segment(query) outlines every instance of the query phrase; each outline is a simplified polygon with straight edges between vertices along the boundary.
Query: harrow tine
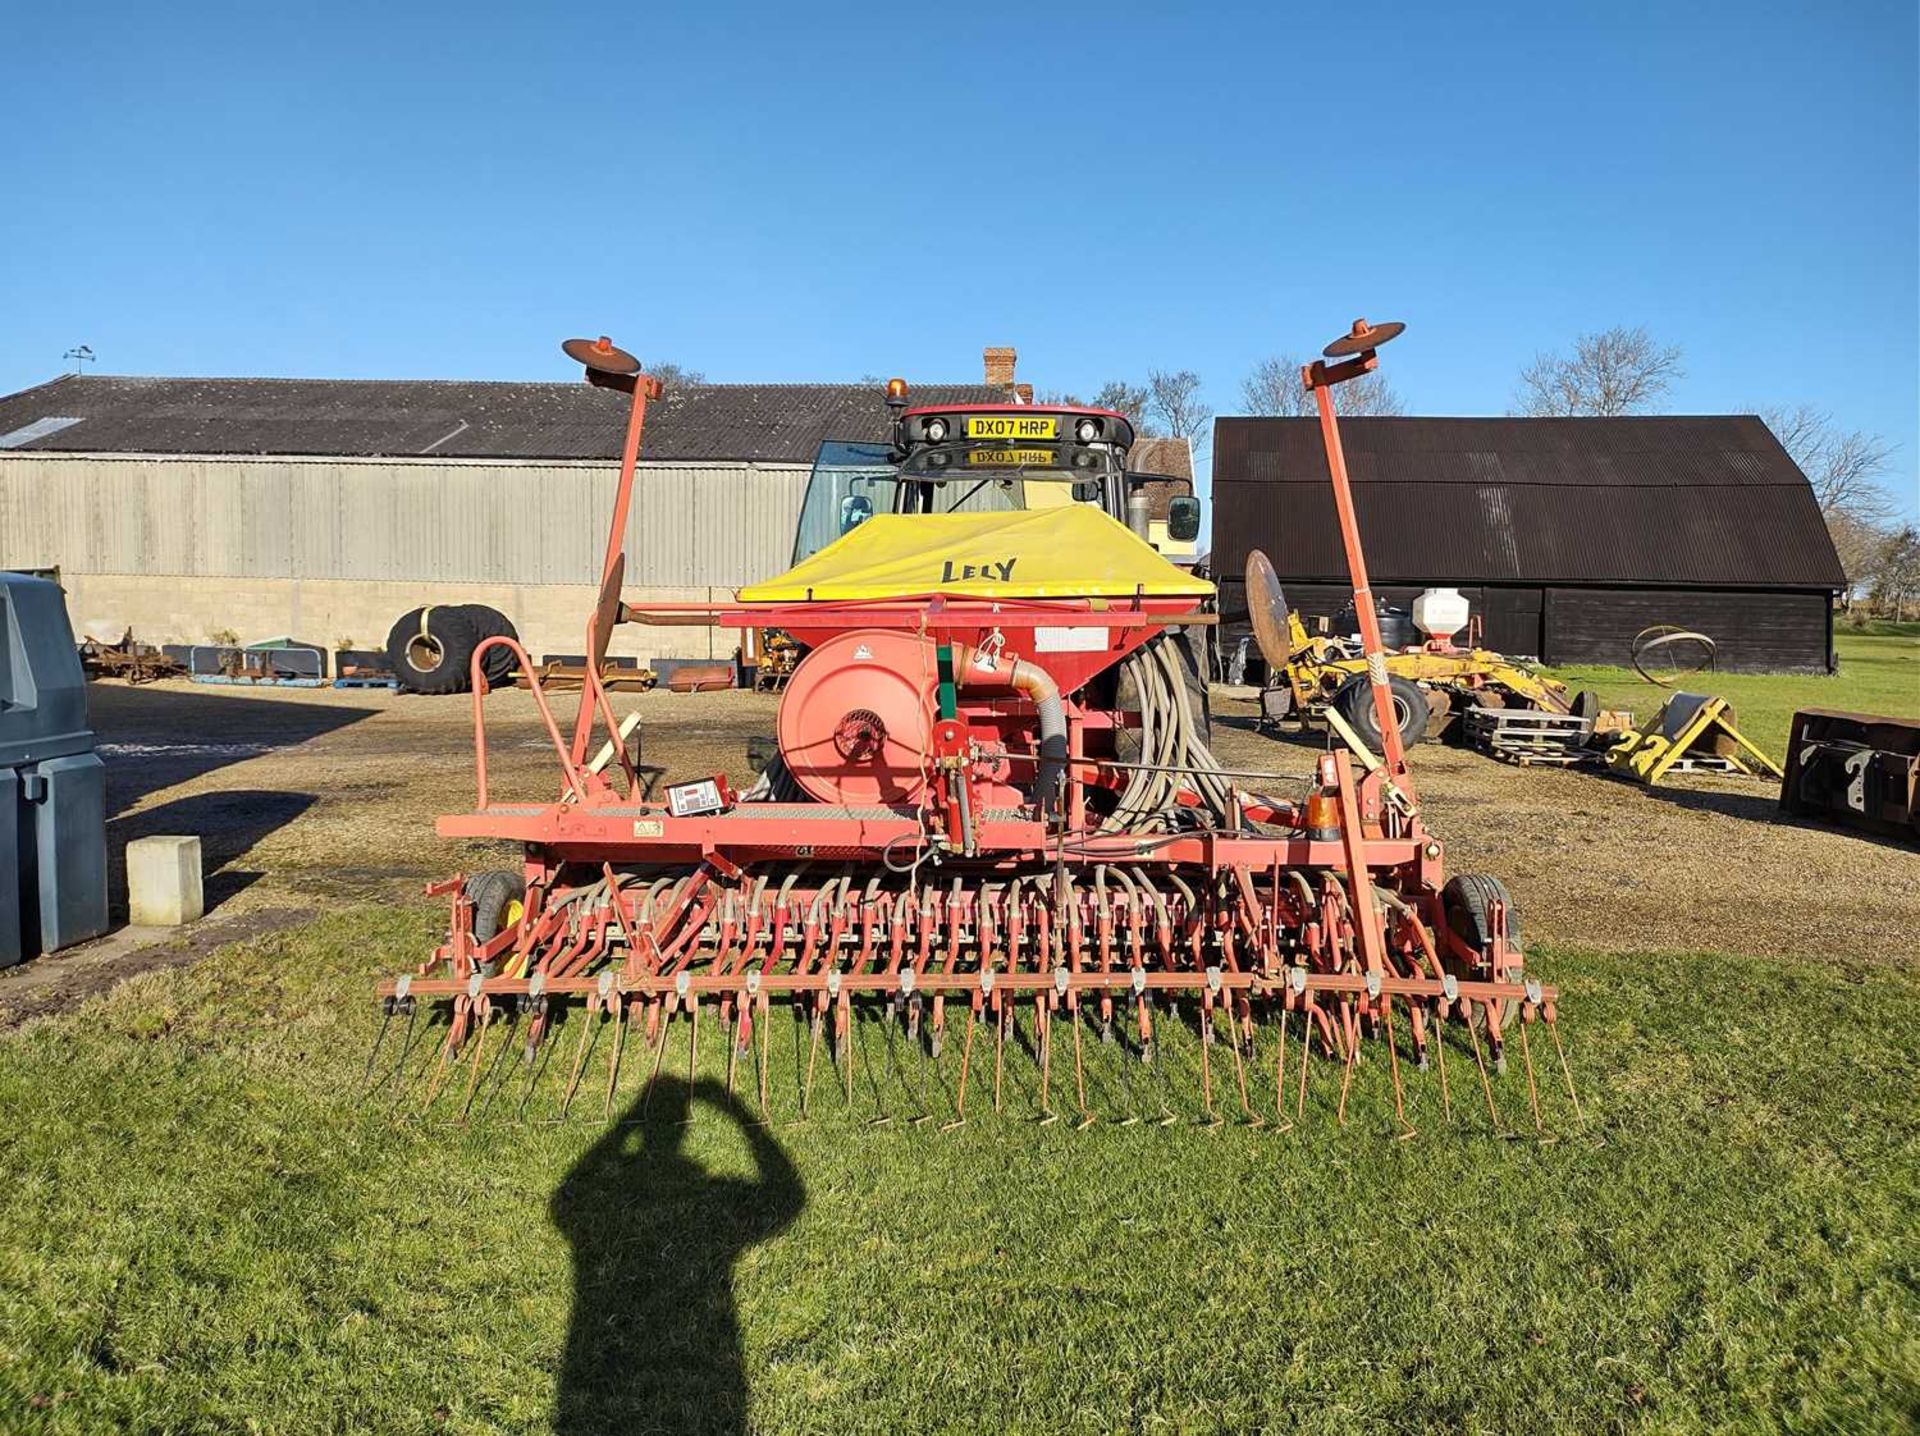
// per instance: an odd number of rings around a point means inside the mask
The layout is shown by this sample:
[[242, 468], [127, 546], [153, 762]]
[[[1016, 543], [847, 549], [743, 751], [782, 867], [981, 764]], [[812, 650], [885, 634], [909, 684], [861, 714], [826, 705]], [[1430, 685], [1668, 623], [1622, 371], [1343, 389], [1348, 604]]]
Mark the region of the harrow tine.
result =
[[[626, 1024], [625, 1011], [627, 1004], [625, 994], [616, 992], [611, 995], [612, 1015], [614, 1030], [603, 1108], [603, 1121], [611, 1121], [619, 1073]], [[661, 1041], [664, 1050], [666, 1028], [663, 1023]], [[648, 1090], [649, 1099], [653, 1089], [650, 1083]]]
[[1532, 1024], [1524, 1010], [1518, 1025], [1520, 1032], [1523, 1060], [1528, 1087], [1529, 1100], [1537, 1135], [1542, 1141], [1551, 1140], [1545, 1129], [1540, 1110], [1534, 1067], [1531, 1057], [1527, 1028]]
[[417, 1009], [413, 1001], [406, 1002], [407, 1012], [407, 1025], [403, 1033], [400, 1054], [395, 1063], [392, 1076], [382, 1081], [382, 1088], [392, 1084], [393, 1095], [388, 1107], [389, 1113], [399, 1100], [404, 1090], [404, 1077], [406, 1066], [416, 1039]]
[[364, 1101], [370, 1090], [371, 1078], [375, 1063], [395, 1015], [396, 1008], [394, 999], [383, 999], [384, 1016], [366, 1063], [358, 1089], [356, 1104]]
[[502, 1068], [517, 1044], [519, 1014], [517, 1010], [509, 1010], [505, 1031], [494, 1055], [487, 1065], [483, 1088], [485, 1095], [476, 1119], [483, 1122], [491, 1112], [503, 1089], [510, 1080], [510, 1067], [503, 1073]]
[[433, 1107], [450, 1066], [451, 1060], [464, 1025], [462, 1019], [465, 1013], [464, 999], [456, 999], [454, 1017], [433, 1069], [419, 1114], [424, 1118]]
[[959, 1080], [954, 1117], [941, 1125], [940, 1131], [950, 1131], [966, 1124], [965, 1103], [971, 1053], [978, 1010], [969, 1003], [966, 1030], [964, 1035]]
[[907, 1017], [909, 1042], [915, 1052], [916, 1065], [915, 1097], [918, 1113], [909, 1119], [909, 1125], [918, 1126], [933, 1120], [927, 1101], [927, 1069], [928, 1059], [927, 1042], [939, 1040], [930, 1032], [926, 1041], [922, 1041], [920, 1015], [922, 1008], [921, 1000], [917, 994], [909, 999]]
[[1264, 1119], [1252, 1108], [1249, 1096], [1245, 1060], [1241, 1046], [1243, 1035], [1239, 1017], [1230, 1003], [1227, 1018], [1235, 1069], [1237, 1088], [1245, 1120], [1249, 1126], [1260, 1127], [1265, 1125]]
[[1083, 1054], [1083, 1036], [1078, 1013], [1070, 1007], [1069, 1018], [1073, 1025], [1076, 1097], [1081, 1116], [1074, 1129], [1084, 1131], [1096, 1122], [1095, 1114], [1089, 1109], [1087, 1101]]
[[[889, 1002], [887, 1013], [883, 1019], [887, 1071], [884, 1083], [878, 1082], [873, 1083], [878, 1113], [868, 1124], [874, 1126], [889, 1126], [893, 1120], [886, 1103], [886, 1089], [896, 1081], [898, 1072], [895, 1039], [899, 1003]], [[852, 1072], [851, 1053], [849, 1049], [847, 1071]], [[868, 1069], [871, 1074], [872, 1066], [869, 1060]]]
[[1200, 1070], [1204, 1109], [1207, 1117], [1202, 1126], [1208, 1129], [1218, 1128], [1223, 1123], [1215, 1108], [1211, 1081], [1210, 1062], [1210, 1050], [1215, 1039], [1215, 1024], [1217, 1013], [1210, 990], [1203, 1000], [1200, 1028]]
[[[1404, 1095], [1397, 1055], [1397, 1040], [1394, 1026], [1392, 1000], [1390, 996], [1383, 999], [1382, 1013], [1386, 1034], [1394, 1092], [1396, 1117], [1402, 1129], [1396, 1135], [1397, 1140], [1406, 1141], [1418, 1136], [1418, 1132], [1406, 1116]], [[1410, 1010], [1409, 1019], [1410, 1040], [1412, 1035], [1412, 1018]]]
[[534, 1062], [534, 1053], [530, 1050], [527, 1055], [527, 1078], [523, 1085], [522, 1095], [515, 1112], [515, 1122], [525, 1121], [526, 1112], [539, 1080], [544, 1074], [551, 1057], [553, 1048], [551, 1044], [541, 1040], [539, 1044], [539, 1060]]
[[1446, 1046], [1444, 1024], [1444, 1017], [1436, 1017], [1433, 1027], [1433, 1046], [1435, 1050], [1443, 1104], [1443, 1118], [1450, 1127], [1453, 1123], [1450, 1099], [1450, 1092], [1445, 1058]]
[[1284, 1004], [1281, 1008], [1279, 1036], [1276, 1050], [1275, 1089], [1276, 1114], [1274, 1130], [1282, 1135], [1291, 1130], [1295, 1124], [1285, 1116], [1286, 1096], [1286, 1057], [1288, 1042], [1289, 1009]]
[[595, 1020], [601, 1013], [600, 1004], [591, 995], [583, 1012], [580, 1037], [559, 1108], [553, 1122], [566, 1121], [584, 1070], [584, 1064], [592, 1038], [596, 1035], [599, 1025]]
[[[1343, 1075], [1337, 1110], [1337, 1125], [1344, 1128], [1346, 1124], [1346, 1110], [1351, 1086], [1358, 1059], [1358, 1042], [1356, 1034], [1347, 1033], [1346, 1052]], [[1351, 1016], [1350, 1007], [1339, 1026], [1344, 1029], [1347, 1024], [1345, 1019]]]
[[769, 1103], [770, 1053], [770, 1000], [768, 994], [762, 991], [757, 1002], [760, 1039], [758, 1069], [757, 1073], [761, 1114], [763, 1122], [771, 1122], [771, 1113]]
[[[649, 1110], [653, 1092], [657, 1089], [671, 1027], [675, 998], [670, 995], [653, 1003], [652, 1009], [657, 1015], [657, 1038], [655, 1042], [653, 1063], [641, 1109], [643, 1115]], [[616, 1044], [614, 1060], [618, 1060], [618, 1041], [620, 1030], [616, 1022]], [[612, 1093], [612, 1080], [610, 1074], [609, 1089], [609, 1101]], [[616, 1009], [616, 1019], [620, 1016]]]
[[1551, 1016], [1546, 1019], [1548, 1028], [1553, 1037], [1566, 1085], [1576, 1118], [1582, 1127], [1586, 1125], [1583, 1110], [1580, 1105], [1566, 1052], [1557, 1027], [1557, 1018]]
[[825, 1022], [824, 1012], [817, 1011], [811, 1016], [809, 1049], [803, 1084], [799, 1121], [807, 1121], [810, 1111], [810, 1101], [817, 1058]]
[[1037, 994], [1035, 1002], [1036, 1023], [1039, 1039], [1041, 1066], [1041, 1115], [1039, 1125], [1049, 1125], [1058, 1120], [1058, 1115], [1051, 1109], [1050, 1094], [1050, 1060], [1052, 1040], [1051, 1001], [1043, 994]]
[[[700, 1004], [697, 992], [689, 995], [690, 1036], [689, 1063], [687, 1084], [690, 1092], [696, 1087], [698, 1079], [697, 1068]], [[689, 1104], [687, 1117], [682, 1119], [682, 1126], [691, 1121], [692, 1108]]]
[[1310, 1048], [1313, 1018], [1313, 1008], [1309, 1005], [1303, 1012], [1302, 1050], [1300, 1060], [1300, 1076], [1296, 1108], [1296, 1121], [1304, 1120], [1304, 1106], [1307, 1092], [1310, 1062]]
[[[1504, 1137], [1508, 1135], [1504, 1130], [1496, 1107], [1486, 1064], [1469, 1008], [1466, 1024], [1474, 1052], [1480, 1080], [1495, 1134]], [[1491, 1020], [1491, 1009], [1489, 1008], [1489, 1020]]]
[[482, 1009], [480, 1028], [474, 1039], [472, 1060], [469, 1066], [469, 1073], [459, 1120], [464, 1122], [471, 1109], [481, 1070], [481, 1061], [487, 1034], [491, 1027], [494, 1016], [494, 1005], [489, 1001]]
[[993, 1092], [994, 1109], [997, 1115], [1003, 1111], [1002, 1093], [1005, 1047], [1011, 1010], [1011, 998], [1001, 1002], [998, 1012]]
[[732, 1000], [728, 999], [723, 1004], [722, 1022], [731, 1019], [731, 1032], [728, 1040], [725, 1085], [726, 1095], [731, 1098], [734, 1090], [742, 1013], [733, 1007]]

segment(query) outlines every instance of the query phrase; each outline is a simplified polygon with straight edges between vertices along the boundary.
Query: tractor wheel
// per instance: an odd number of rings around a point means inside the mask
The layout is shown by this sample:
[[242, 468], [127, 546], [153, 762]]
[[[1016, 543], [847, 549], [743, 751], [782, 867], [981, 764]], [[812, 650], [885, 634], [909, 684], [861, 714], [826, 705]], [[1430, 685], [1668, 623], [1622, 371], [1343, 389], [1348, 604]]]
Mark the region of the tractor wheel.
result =
[[477, 942], [488, 942], [505, 929], [518, 923], [524, 910], [525, 884], [521, 874], [505, 870], [490, 870], [476, 874], [467, 881], [465, 892], [473, 907], [473, 936]]
[[409, 611], [395, 623], [389, 634], [386, 647], [388, 660], [402, 686], [417, 693], [440, 695], [465, 691], [470, 685], [470, 661], [480, 637], [471, 619], [457, 606], [437, 606]]
[[[1450, 930], [1468, 946], [1483, 952], [1491, 940], [1490, 911], [1495, 900], [1502, 903], [1506, 909], [1508, 943], [1517, 951], [1521, 946], [1520, 912], [1504, 883], [1497, 878], [1478, 874], [1459, 874], [1449, 880], [1442, 892], [1443, 907]], [[1443, 959], [1443, 966], [1460, 980], [1487, 976], [1448, 952]], [[1519, 1002], [1504, 1003], [1500, 1027], [1503, 1032], [1511, 1025], [1520, 1010]], [[1469, 1005], [1468, 1017], [1477, 1030], [1484, 1030], [1485, 1009], [1478, 1005]]]
[[[1383, 753], [1383, 740], [1370, 682], [1364, 673], [1348, 681], [1335, 695], [1331, 705], [1375, 754]], [[1389, 684], [1396, 724], [1403, 747], [1420, 741], [1426, 732], [1430, 707], [1423, 691], [1410, 680], [1392, 674]]]
[[1583, 720], [1596, 720], [1601, 712], [1601, 705], [1597, 695], [1591, 690], [1582, 689], [1578, 692], [1571, 701], [1569, 710], [1571, 714]]
[[[480, 640], [496, 637], [518, 638], [517, 630], [508, 618], [498, 610], [486, 605], [467, 604], [457, 606], [457, 611], [466, 616], [473, 625]], [[511, 650], [501, 647], [495, 647], [488, 650], [483, 660], [483, 671], [490, 686], [497, 687], [509, 682], [516, 666], [516, 661]]]

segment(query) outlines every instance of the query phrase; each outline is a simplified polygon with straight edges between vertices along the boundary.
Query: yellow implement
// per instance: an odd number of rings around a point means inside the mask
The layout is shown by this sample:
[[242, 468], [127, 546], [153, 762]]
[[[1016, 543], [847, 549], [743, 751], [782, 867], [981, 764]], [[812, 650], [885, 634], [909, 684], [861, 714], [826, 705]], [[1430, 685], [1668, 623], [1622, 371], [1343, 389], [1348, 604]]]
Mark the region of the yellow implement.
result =
[[1740, 772], [1753, 776], [1782, 777], [1781, 767], [1742, 735], [1735, 725], [1733, 706], [1723, 697], [1675, 692], [1652, 718], [1638, 729], [1623, 736], [1607, 754], [1608, 768], [1654, 786], [1672, 771]]

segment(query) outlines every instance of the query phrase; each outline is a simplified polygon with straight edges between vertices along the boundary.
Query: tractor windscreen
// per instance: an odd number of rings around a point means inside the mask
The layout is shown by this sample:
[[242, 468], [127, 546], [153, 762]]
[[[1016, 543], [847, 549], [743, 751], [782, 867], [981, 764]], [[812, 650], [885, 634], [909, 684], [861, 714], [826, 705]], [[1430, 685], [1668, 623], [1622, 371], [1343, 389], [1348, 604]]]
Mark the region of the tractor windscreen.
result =
[[799, 563], [876, 514], [908, 512], [1008, 512], [1086, 502], [1100, 503], [1105, 480], [1118, 471], [1111, 453], [1073, 444], [963, 441], [919, 447], [898, 463], [886, 445], [830, 441], [822, 445], [814, 465], [796, 533], [793, 561]]

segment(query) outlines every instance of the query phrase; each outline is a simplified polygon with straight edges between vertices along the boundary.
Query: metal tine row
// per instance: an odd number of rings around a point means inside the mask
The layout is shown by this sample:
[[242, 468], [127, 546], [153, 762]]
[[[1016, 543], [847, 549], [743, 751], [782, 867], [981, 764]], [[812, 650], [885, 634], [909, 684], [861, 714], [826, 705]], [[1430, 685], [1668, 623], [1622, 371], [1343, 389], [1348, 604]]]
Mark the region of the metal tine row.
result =
[[[1278, 1010], [1278, 1023], [1256, 1021], [1257, 1004], [1221, 989], [1216, 975], [1195, 995], [1172, 1000], [1136, 989], [1120, 1022], [1092, 1017], [1063, 982], [1025, 1003], [994, 991], [990, 973], [965, 1011], [955, 1071], [949, 1071], [938, 1030], [928, 1030], [928, 999], [909, 987], [876, 1004], [855, 1004], [830, 973], [824, 993], [791, 1004], [796, 1124], [812, 1120], [822, 1057], [833, 1070], [842, 1112], [851, 1114], [862, 1079], [872, 1098], [872, 1124], [933, 1125], [950, 1132], [968, 1124], [970, 1087], [987, 1081], [995, 1114], [1008, 1110], [1010, 1045], [1037, 1079], [1025, 1092], [1043, 1126], [1069, 1116], [1076, 1131], [1102, 1120], [1094, 1098], [1119, 1096], [1113, 1125], [1179, 1122], [1173, 1095], [1176, 1076], [1196, 1084], [1200, 1126], [1222, 1127], [1230, 1103], [1241, 1125], [1285, 1133], [1306, 1118], [1317, 1036], [1321, 1062], [1339, 1072], [1334, 1121], [1345, 1128], [1357, 1073], [1368, 1050], [1384, 1046], [1397, 1139], [1416, 1137], [1400, 1049], [1403, 1038], [1422, 1061], [1432, 1052], [1443, 1123], [1456, 1124], [1447, 1048], [1466, 1048], [1494, 1134], [1524, 1136], [1502, 1114], [1495, 1090], [1494, 1040], [1483, 1040], [1484, 1011], [1451, 1023], [1425, 1013], [1430, 1040], [1417, 1040], [1414, 1005], [1383, 997], [1370, 1018], [1343, 999]], [[543, 1121], [567, 1121], [591, 1083], [603, 1122], [615, 1114], [631, 1027], [640, 1024], [648, 1094], [665, 1068], [676, 1027], [683, 1027], [688, 1079], [698, 1076], [703, 1024], [722, 1041], [726, 1087], [749, 1082], [766, 1122], [775, 1119], [771, 1002], [753, 973], [737, 997], [702, 1000], [683, 976], [674, 990], [652, 999], [616, 994], [611, 971], [567, 1018], [579, 1024], [557, 1098]], [[515, 1121], [526, 1121], [562, 1035], [547, 1031], [552, 1011], [538, 995], [524, 1005], [481, 998], [455, 1008], [424, 1072], [409, 1073], [422, 1027], [415, 1000], [402, 989], [387, 1005], [362, 1077], [362, 1100], [386, 1093], [385, 1107], [397, 1111], [408, 1090], [424, 1084], [418, 1116], [451, 1115], [456, 1123], [485, 1120], [508, 1092]], [[1584, 1128], [1585, 1117], [1557, 1021], [1542, 1010], [1516, 1020], [1532, 1135], [1549, 1141], [1531, 1028], [1548, 1031], [1573, 1120]], [[1071, 1086], [1055, 1073], [1055, 1045], [1063, 1035], [1071, 1044]], [[397, 1058], [379, 1063], [392, 1023], [405, 1019]], [[1088, 1028], [1100, 1048], [1120, 1048], [1119, 1061], [1087, 1059]], [[878, 1025], [879, 1061], [859, 1029]], [[1269, 1068], [1273, 1110], [1263, 1109]], [[914, 1053], [910, 1073], [900, 1054], [903, 1045]], [[944, 1094], [946, 1111], [936, 1111], [935, 1088]]]

